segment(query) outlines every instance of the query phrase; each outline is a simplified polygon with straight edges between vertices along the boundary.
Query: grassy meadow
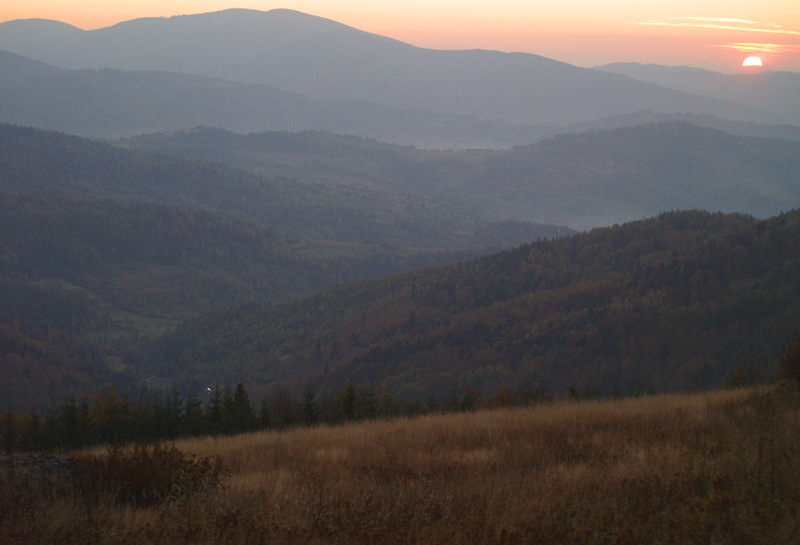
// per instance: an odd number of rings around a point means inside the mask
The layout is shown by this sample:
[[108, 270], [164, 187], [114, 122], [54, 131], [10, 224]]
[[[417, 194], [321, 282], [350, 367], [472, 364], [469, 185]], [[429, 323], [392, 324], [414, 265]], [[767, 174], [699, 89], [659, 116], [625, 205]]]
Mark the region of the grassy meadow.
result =
[[5, 475], [0, 500], [0, 543], [239, 544], [278, 543], [331, 544], [478, 544], [799, 543], [800, 535], [800, 424], [797, 394], [779, 388], [684, 395], [662, 395], [618, 400], [551, 403], [530, 407], [364, 422], [354, 424], [181, 441], [174, 445], [183, 453], [221, 459], [227, 471], [220, 485], [145, 507], [113, 501], [110, 495], [89, 498], [74, 486], [40, 486]]

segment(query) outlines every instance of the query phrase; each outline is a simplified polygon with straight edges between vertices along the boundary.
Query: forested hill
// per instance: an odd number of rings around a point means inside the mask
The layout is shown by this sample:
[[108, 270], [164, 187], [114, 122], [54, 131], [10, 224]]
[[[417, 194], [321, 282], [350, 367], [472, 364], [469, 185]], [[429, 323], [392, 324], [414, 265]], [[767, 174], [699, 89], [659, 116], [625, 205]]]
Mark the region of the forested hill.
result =
[[[0, 193], [0, 278], [51, 285], [72, 286], [73, 290], [86, 290], [111, 308], [150, 316], [179, 318], [194, 315], [237, 302], [256, 300], [274, 303], [294, 299], [340, 283], [397, 272], [411, 267], [456, 260], [464, 254], [430, 252], [406, 253], [376, 244], [364, 245], [333, 244], [316, 254], [309, 242], [292, 238], [257, 225], [196, 210], [187, 210], [144, 202], [128, 203], [106, 200], [79, 200], [59, 194]], [[37, 318], [24, 311], [17, 319], [36, 325]], [[80, 323], [83, 313], [77, 312], [69, 321]], [[38, 320], [44, 323], [55, 323], [51, 317]]]
[[[25, 410], [55, 406], [62, 402], [67, 395], [73, 395], [79, 392], [92, 392], [111, 387], [122, 389], [131, 385], [124, 382], [131, 376], [113, 373], [97, 350], [85, 343], [80, 343], [52, 330], [38, 332], [32, 335], [25, 334], [16, 327], [0, 322], [0, 410]], [[0, 291], [5, 292], [5, 287], [0, 280]]]
[[339, 289], [275, 309], [260, 305], [243, 306], [197, 320], [160, 340], [150, 351], [146, 371], [182, 381], [250, 384], [256, 395], [279, 389], [334, 389], [351, 379], [355, 384], [384, 385], [400, 395], [418, 398], [460, 387], [478, 387], [488, 394], [500, 388], [541, 384], [558, 393], [571, 386], [600, 392], [717, 387], [737, 378], [750, 378], [768, 373], [775, 358], [800, 329], [800, 212], [787, 213], [761, 222], [747, 216], [691, 211], [662, 214], [655, 218], [597, 230], [554, 241], [540, 242], [445, 268], [419, 271]]
[[684, 209], [748, 213], [762, 219], [800, 205], [800, 142], [777, 139], [744, 137], [682, 121], [653, 123], [559, 136], [527, 146], [504, 150], [431, 151], [386, 144], [367, 139], [316, 132], [238, 135], [221, 130], [201, 127], [176, 133], [142, 136], [124, 141], [121, 145], [179, 155], [206, 157], [268, 175], [294, 176], [304, 180], [374, 188], [427, 197], [458, 199], [484, 211], [544, 223], [553, 223], [584, 229], [650, 217], [667, 210]]
[[111, 368], [121, 369], [116, 355], [120, 345], [159, 333], [192, 317], [239, 302], [256, 300], [273, 303], [296, 299], [343, 282], [389, 274], [415, 267], [464, 259], [465, 255], [457, 252], [411, 251], [374, 243], [316, 243], [295, 239], [254, 224], [197, 210], [188, 210], [151, 203], [104, 200], [79, 200], [56, 193], [0, 193], [0, 409], [40, 407], [60, 402], [66, 393], [92, 392], [104, 385], [130, 378], [111, 372]]
[[[279, 177], [258, 176], [242, 170], [206, 161], [121, 150], [103, 143], [53, 132], [0, 124], [0, 191], [57, 191], [79, 198], [110, 198], [128, 201], [145, 200], [188, 208], [201, 209], [252, 222], [293, 235], [318, 240], [357, 242], [368, 240], [385, 243], [432, 248], [468, 248], [482, 245], [482, 233], [491, 223], [472, 207], [459, 206], [450, 200], [437, 199], [357, 188], [344, 189]], [[534, 240], [537, 236], [553, 236], [551, 226], [528, 225], [527, 235]], [[519, 243], [518, 234], [511, 232], [503, 244]]]

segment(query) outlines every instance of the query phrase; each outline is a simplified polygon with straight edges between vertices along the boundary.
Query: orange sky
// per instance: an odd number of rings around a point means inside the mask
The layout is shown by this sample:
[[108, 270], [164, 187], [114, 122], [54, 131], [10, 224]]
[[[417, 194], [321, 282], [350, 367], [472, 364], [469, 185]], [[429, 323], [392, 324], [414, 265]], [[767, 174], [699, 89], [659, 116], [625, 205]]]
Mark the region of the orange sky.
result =
[[705, 67], [728, 72], [741, 71], [741, 61], [750, 54], [762, 57], [766, 69], [800, 71], [800, 3], [796, 0], [725, 1], [711, 0], [652, 2], [624, 0], [602, 3], [589, 0], [574, 0], [560, 3], [516, 0], [440, 0], [436, 2], [416, 0], [367, 1], [363, 0], [293, 0], [280, 3], [246, 0], [115, 0], [0, 0], [0, 21], [29, 18], [43, 18], [63, 21], [88, 30], [139, 17], [167, 16], [215, 11], [235, 7], [263, 10], [288, 8], [332, 19], [363, 30], [391, 37], [423, 47], [454, 49], [481, 48], [535, 53], [581, 66], [590, 66], [617, 61], [629, 61]]

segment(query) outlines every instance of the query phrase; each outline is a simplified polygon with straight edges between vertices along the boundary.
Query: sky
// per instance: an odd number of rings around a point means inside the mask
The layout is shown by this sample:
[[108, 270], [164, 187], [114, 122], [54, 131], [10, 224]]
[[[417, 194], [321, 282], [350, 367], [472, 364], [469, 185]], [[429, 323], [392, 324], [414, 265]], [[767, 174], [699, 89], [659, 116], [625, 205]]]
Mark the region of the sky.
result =
[[763, 69], [800, 71], [800, 2], [796, 0], [650, 0], [620, 0], [601, 2], [588, 0], [554, 1], [492, 0], [285, 0], [281, 3], [246, 0], [46, 0], [0, 0], [0, 22], [17, 19], [40, 18], [62, 21], [86, 30], [107, 27], [123, 21], [143, 17], [158, 17], [211, 12], [231, 8], [263, 9], [287, 8], [331, 19], [362, 30], [394, 38], [414, 45], [439, 49], [487, 49], [533, 53], [580, 66], [590, 67], [613, 62], [636, 62], [698, 67], [733, 73], [744, 71], [742, 63], [747, 56], [759, 56], [763, 61]]

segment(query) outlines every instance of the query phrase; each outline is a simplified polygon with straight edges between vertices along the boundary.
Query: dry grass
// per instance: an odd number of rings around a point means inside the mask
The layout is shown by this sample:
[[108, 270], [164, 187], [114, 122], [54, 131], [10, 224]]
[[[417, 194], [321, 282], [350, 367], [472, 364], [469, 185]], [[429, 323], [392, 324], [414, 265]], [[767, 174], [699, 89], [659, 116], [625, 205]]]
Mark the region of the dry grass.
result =
[[232, 473], [226, 488], [145, 509], [109, 505], [89, 506], [74, 497], [47, 497], [0, 521], [0, 543], [341, 543], [345, 544], [442, 543], [798, 543], [800, 494], [800, 425], [796, 414], [797, 399], [783, 394], [740, 390], [698, 395], [657, 396], [630, 400], [554, 404], [545, 406], [397, 420], [178, 442], [177, 449], [192, 454], [221, 456]]

